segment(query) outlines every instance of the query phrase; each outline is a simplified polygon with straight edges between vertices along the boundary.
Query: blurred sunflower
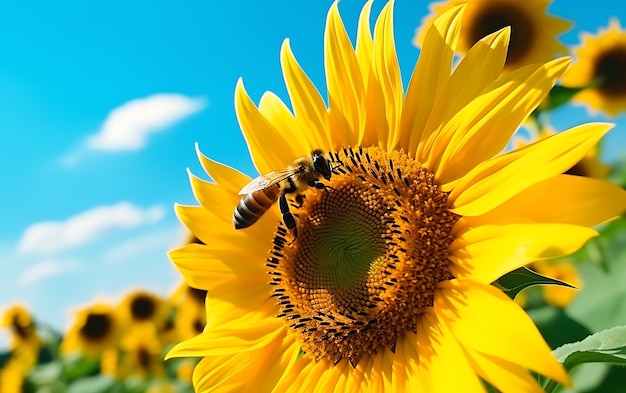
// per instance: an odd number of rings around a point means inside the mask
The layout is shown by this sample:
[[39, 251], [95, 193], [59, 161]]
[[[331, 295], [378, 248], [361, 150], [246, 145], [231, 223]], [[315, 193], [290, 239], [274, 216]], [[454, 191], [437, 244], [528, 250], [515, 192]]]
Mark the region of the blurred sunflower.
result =
[[419, 47], [423, 46], [427, 29], [435, 19], [447, 11], [463, 3], [468, 3], [467, 9], [463, 18], [463, 27], [459, 36], [459, 44], [458, 49], [460, 53], [466, 53], [473, 45], [484, 37], [510, 25], [511, 29], [510, 41], [504, 71], [507, 72], [528, 64], [543, 63], [552, 59], [558, 54], [568, 53], [567, 48], [557, 40], [557, 36], [572, 27], [570, 22], [548, 15], [546, 9], [551, 2], [550, 0], [474, 0], [470, 2], [466, 0], [449, 0], [430, 4], [431, 13], [424, 18], [421, 26], [417, 31], [413, 43]]
[[63, 353], [72, 353], [77, 352], [91, 358], [99, 358], [105, 349], [115, 346], [119, 337], [120, 329], [120, 318], [115, 312], [114, 308], [104, 303], [96, 303], [77, 312], [73, 323], [68, 330], [61, 344], [61, 349]]
[[[385, 5], [371, 35], [369, 23], [371, 2], [367, 2], [360, 16], [355, 50], [349, 40], [335, 2], [328, 13], [325, 37], [325, 60], [329, 108], [295, 59], [286, 41], [282, 48], [281, 63], [294, 114], [273, 93], [264, 94], [257, 109], [239, 81], [235, 93], [236, 112], [255, 165], [261, 174], [288, 166], [293, 159], [319, 149], [329, 152], [335, 167], [327, 189], [308, 192], [302, 204], [291, 209], [297, 219], [297, 238], [287, 230], [276, 207], [271, 207], [251, 228], [233, 230], [233, 210], [241, 198], [238, 191], [251, 180], [241, 173], [198, 154], [202, 165], [215, 184], [189, 176], [200, 206], [176, 206], [178, 217], [204, 244], [189, 244], [169, 253], [190, 286], [207, 290], [206, 309], [211, 310], [203, 333], [176, 346], [167, 356], [203, 356], [192, 377], [197, 392], [218, 390], [291, 391], [373, 391], [484, 392], [481, 378], [502, 391], [540, 391], [529, 369], [568, 385], [569, 379], [528, 316], [514, 302], [490, 284], [505, 273], [535, 260], [561, 256], [572, 252], [598, 233], [588, 227], [619, 215], [626, 207], [626, 192], [614, 185], [588, 178], [564, 175], [611, 127], [606, 124], [587, 124], [499, 156], [518, 126], [544, 98], [568, 65], [567, 58], [522, 68], [501, 76], [510, 30], [505, 28], [479, 41], [451, 72], [463, 7], [455, 7], [435, 20], [425, 35], [423, 48], [405, 95], [393, 41], [393, 2]], [[536, 194], [555, 196], [532, 205]]]
[[0, 369], [0, 392], [5, 393], [22, 393], [24, 392], [23, 388], [24, 376], [26, 372], [22, 363], [14, 359], [9, 359]]
[[2, 319], [2, 327], [8, 328], [11, 332], [10, 345], [9, 349], [15, 361], [20, 363], [25, 371], [36, 364], [42, 345], [41, 340], [37, 333], [35, 324], [31, 318], [31, 315], [25, 307], [20, 305], [13, 305], [4, 312]]
[[122, 300], [119, 307], [119, 312], [125, 323], [130, 327], [134, 325], [139, 325], [162, 326], [168, 317], [168, 304], [161, 298], [147, 291], [142, 290], [139, 290], [128, 293]]
[[128, 331], [121, 340], [120, 344], [118, 376], [123, 376], [123, 378], [136, 378], [142, 380], [150, 378], [163, 376], [165, 372], [162, 356], [162, 352], [163, 348], [160, 343], [156, 328], [151, 328], [145, 326], [136, 326]]
[[588, 33], [583, 33], [580, 38], [580, 44], [572, 50], [576, 60], [563, 78], [562, 82], [565, 87], [590, 87], [583, 90], [574, 96], [573, 101], [585, 104], [594, 111], [605, 111], [608, 115], [615, 116], [620, 112], [626, 110], [626, 64], [626, 32], [621, 27], [618, 19], [612, 19], [607, 29], [600, 29], [595, 36]]
[[574, 299], [582, 284], [576, 268], [571, 262], [563, 261], [537, 261], [530, 265], [531, 269], [541, 274], [567, 283], [576, 288], [553, 285], [542, 286], [544, 298], [547, 304], [557, 307], [564, 308], [568, 306]]

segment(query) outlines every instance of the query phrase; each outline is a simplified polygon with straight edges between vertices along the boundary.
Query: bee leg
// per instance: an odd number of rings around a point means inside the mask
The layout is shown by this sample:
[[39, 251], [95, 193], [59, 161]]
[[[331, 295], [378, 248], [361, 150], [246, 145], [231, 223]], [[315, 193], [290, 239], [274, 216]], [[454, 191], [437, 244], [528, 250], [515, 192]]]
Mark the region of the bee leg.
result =
[[286, 194], [283, 193], [279, 199], [279, 208], [282, 215], [283, 221], [288, 230], [290, 230], [293, 234], [293, 238], [292, 242], [296, 240], [297, 235], [297, 231], [296, 222], [294, 217], [289, 208], [289, 204], [286, 197]]
[[304, 200], [306, 196], [302, 194], [297, 194], [294, 198], [294, 203], [291, 204], [292, 207], [300, 209], [298, 208], [301, 208], [303, 206]]

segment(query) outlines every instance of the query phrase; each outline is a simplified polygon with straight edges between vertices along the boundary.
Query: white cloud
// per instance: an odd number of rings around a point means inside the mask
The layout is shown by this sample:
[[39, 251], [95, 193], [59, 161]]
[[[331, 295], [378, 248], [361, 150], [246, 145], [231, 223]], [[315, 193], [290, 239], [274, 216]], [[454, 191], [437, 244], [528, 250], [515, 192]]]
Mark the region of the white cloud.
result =
[[157, 132], [162, 131], [185, 118], [203, 109], [206, 105], [206, 100], [202, 98], [191, 98], [180, 94], [166, 93], [160, 93], [143, 98], [131, 100], [112, 110], [107, 117], [98, 133], [91, 136], [87, 139], [87, 149], [112, 151], [121, 150], [139, 150], [145, 146], [150, 135]]
[[24, 232], [18, 243], [18, 251], [23, 254], [53, 254], [60, 251], [88, 244], [104, 234], [113, 230], [123, 228], [130, 229], [146, 224], [157, 222], [163, 218], [165, 210], [162, 206], [154, 206], [144, 210], [125, 201], [111, 206], [99, 206], [71, 217], [63, 221], [50, 221], [40, 222], [30, 225]]
[[141, 257], [151, 250], [159, 250], [165, 255], [166, 251], [175, 247], [183, 244], [183, 242], [177, 242], [181, 231], [180, 226], [155, 232], [131, 239], [115, 246], [107, 251], [103, 256], [105, 260], [114, 263], [124, 261], [133, 258]]
[[63, 274], [75, 270], [79, 267], [79, 264], [73, 261], [68, 261], [62, 262], [50, 260], [44, 260], [24, 270], [18, 278], [18, 284], [23, 286], [30, 285], [43, 280], [47, 278]]

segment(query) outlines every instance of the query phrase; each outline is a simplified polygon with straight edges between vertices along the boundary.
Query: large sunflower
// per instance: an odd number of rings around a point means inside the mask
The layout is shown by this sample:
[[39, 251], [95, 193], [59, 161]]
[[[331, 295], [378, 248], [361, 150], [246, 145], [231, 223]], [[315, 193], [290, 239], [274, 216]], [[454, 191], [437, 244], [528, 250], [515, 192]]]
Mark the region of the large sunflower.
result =
[[596, 36], [586, 33], [582, 33], [580, 45], [572, 50], [577, 60], [563, 77], [563, 85], [571, 87], [583, 87], [591, 85], [592, 87], [583, 90], [574, 97], [575, 102], [587, 104], [591, 109], [596, 111], [601, 110], [613, 116], [626, 109], [626, 56], [626, 32], [621, 28], [618, 19], [612, 19], [608, 28], [599, 30]]
[[522, 66], [535, 63], [542, 63], [553, 59], [556, 54], [568, 53], [567, 48], [557, 40], [557, 36], [567, 30], [571, 26], [570, 22], [548, 15], [546, 9], [552, 0], [474, 0], [470, 2], [466, 0], [449, 0], [430, 4], [431, 13], [423, 19], [422, 25], [417, 31], [413, 42], [417, 46], [422, 47], [428, 26], [440, 15], [462, 3], [468, 3], [467, 9], [463, 18], [463, 27], [459, 36], [459, 44], [457, 49], [464, 54], [477, 42], [487, 35], [507, 26], [511, 26], [511, 33], [506, 62], [504, 67], [505, 71], [513, 70]]
[[297, 238], [283, 223], [277, 206], [273, 206], [250, 228], [235, 230], [232, 221], [240, 190], [250, 178], [199, 154], [200, 162], [215, 183], [189, 177], [200, 206], [176, 206], [178, 217], [204, 244], [190, 244], [170, 252], [170, 257], [192, 287], [207, 290], [207, 326], [201, 334], [177, 345], [168, 356], [203, 356], [193, 375], [196, 391], [387, 391], [470, 392], [483, 391], [482, 379], [505, 392], [541, 390], [527, 370], [531, 369], [567, 385], [568, 377], [525, 312], [490, 283], [506, 273], [535, 260], [561, 256], [574, 251], [597, 233], [588, 227], [618, 215], [626, 208], [626, 193], [616, 186], [590, 178], [562, 175], [598, 141], [611, 125], [589, 123], [499, 156], [520, 123], [533, 111], [567, 67], [567, 58], [515, 70], [500, 78], [509, 38], [509, 28], [487, 36], [472, 48], [451, 73], [463, 8], [457, 7], [439, 17], [430, 28], [406, 93], [402, 85], [393, 36], [393, 2], [384, 7], [371, 35], [369, 23], [371, 4], [367, 2], [361, 14], [354, 50], [334, 3], [328, 14], [325, 41], [328, 106], [293, 57], [288, 41], [282, 47], [281, 62], [293, 112], [273, 94], [265, 93], [257, 109], [239, 81], [235, 93], [236, 112], [256, 167], [261, 174], [286, 167], [295, 158], [319, 149], [328, 152], [335, 168], [324, 190], [312, 189], [290, 207], [297, 225]]

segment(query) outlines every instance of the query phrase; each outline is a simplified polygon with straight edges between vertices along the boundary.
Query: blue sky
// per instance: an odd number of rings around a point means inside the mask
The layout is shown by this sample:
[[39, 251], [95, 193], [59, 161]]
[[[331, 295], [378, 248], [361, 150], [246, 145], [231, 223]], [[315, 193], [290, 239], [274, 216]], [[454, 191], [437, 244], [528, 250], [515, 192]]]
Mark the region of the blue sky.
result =
[[[115, 301], [132, 289], [145, 288], [166, 295], [181, 279], [166, 257], [167, 250], [181, 243], [185, 235], [173, 212], [173, 203], [194, 204], [185, 169], [203, 175], [195, 157], [195, 142], [210, 157], [256, 176], [234, 114], [233, 94], [236, 81], [241, 76], [255, 102], [268, 89], [287, 99], [278, 61], [281, 42], [288, 37], [297, 59], [324, 95], [323, 28], [330, 0], [305, 2], [263, 1], [178, 1], [114, 0], [85, 2], [76, 0], [46, 1], [3, 0], [0, 15], [0, 176], [2, 183], [0, 198], [0, 309], [16, 301], [27, 305], [39, 319], [63, 329], [70, 319], [70, 309], [103, 298]], [[596, 0], [590, 8], [588, 2], [557, 0], [549, 7], [550, 13], [578, 23], [560, 39], [568, 45], [577, 43], [580, 30], [594, 32], [615, 14], [626, 24], [626, 11], [619, 1]], [[395, 9], [396, 43], [405, 82], [419, 52], [411, 43], [414, 31], [427, 11], [427, 1], [397, 0]], [[601, 116], [589, 117], [583, 108], [561, 110], [552, 117], [558, 130], [590, 120], [608, 120]], [[623, 149], [626, 132], [626, 117], [610, 119], [619, 125], [608, 137], [605, 159], [611, 162]], [[362, 1], [342, 0], [339, 8], [350, 33], [353, 37]], [[372, 14], [377, 14], [385, 2], [376, 0]]]

